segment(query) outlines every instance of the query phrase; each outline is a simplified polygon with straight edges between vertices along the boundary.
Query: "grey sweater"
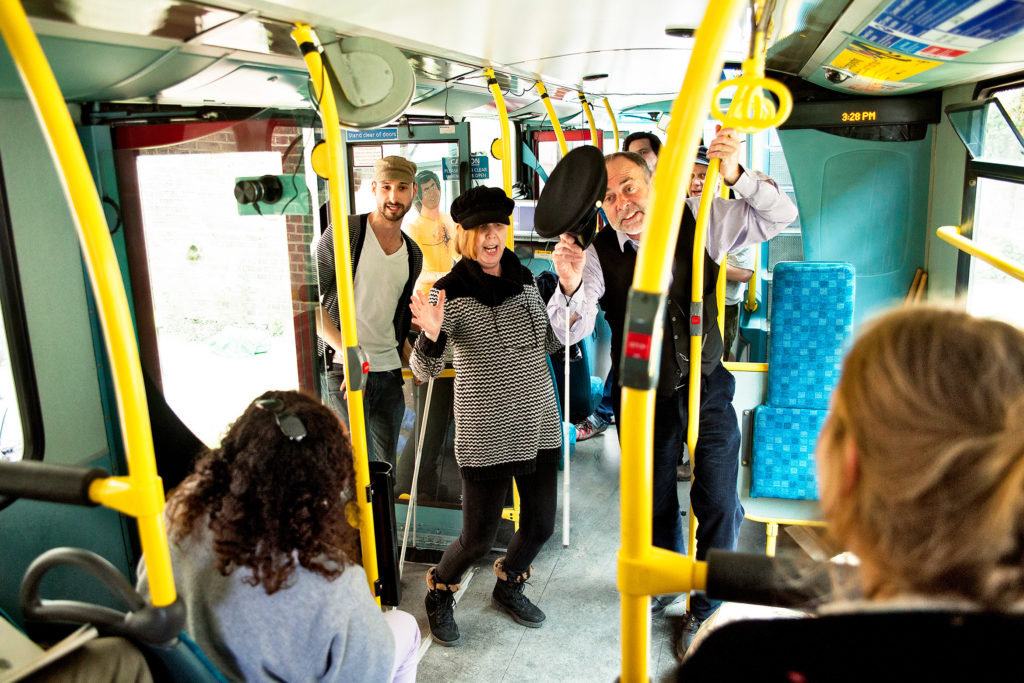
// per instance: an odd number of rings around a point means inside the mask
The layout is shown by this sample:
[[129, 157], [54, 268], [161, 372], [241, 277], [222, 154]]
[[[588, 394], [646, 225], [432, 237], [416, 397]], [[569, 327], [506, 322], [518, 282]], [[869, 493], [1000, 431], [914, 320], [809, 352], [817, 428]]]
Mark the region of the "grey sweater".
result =
[[[334, 582], [298, 566], [289, 578], [288, 587], [268, 595], [262, 586], [251, 586], [242, 581], [252, 575], [249, 569], [237, 569], [227, 578], [218, 572], [210, 533], [201, 521], [192, 535], [170, 545], [176, 588], [187, 609], [186, 631], [228, 680], [301, 682], [306, 681], [390, 682], [395, 648], [393, 636], [370, 593], [366, 576], [361, 566], [349, 566]], [[139, 565], [139, 591], [148, 598], [148, 585], [144, 560]]]

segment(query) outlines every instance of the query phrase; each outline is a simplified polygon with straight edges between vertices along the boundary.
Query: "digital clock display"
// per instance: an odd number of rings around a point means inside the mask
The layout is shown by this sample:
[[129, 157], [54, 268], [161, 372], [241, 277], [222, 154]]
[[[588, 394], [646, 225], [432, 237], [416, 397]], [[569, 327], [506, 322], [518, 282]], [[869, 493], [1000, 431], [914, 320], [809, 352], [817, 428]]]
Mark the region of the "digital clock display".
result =
[[877, 120], [877, 112], [873, 110], [864, 110], [862, 111], [846, 111], [842, 112], [841, 120], [845, 123], [857, 123]]

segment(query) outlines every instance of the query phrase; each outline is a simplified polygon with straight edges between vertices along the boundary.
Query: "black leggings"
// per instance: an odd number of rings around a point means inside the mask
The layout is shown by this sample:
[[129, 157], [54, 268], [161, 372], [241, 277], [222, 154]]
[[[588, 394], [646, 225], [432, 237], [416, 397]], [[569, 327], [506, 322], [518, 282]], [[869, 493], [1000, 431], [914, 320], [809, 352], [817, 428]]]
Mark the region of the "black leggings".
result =
[[[463, 527], [460, 537], [447, 547], [435, 571], [435, 578], [442, 583], [457, 584], [470, 566], [489, 552], [493, 547], [512, 476], [480, 481], [463, 481]], [[520, 499], [520, 526], [510, 540], [504, 565], [509, 574], [525, 573], [554, 529], [557, 497], [557, 462], [538, 463], [534, 474], [516, 476]]]

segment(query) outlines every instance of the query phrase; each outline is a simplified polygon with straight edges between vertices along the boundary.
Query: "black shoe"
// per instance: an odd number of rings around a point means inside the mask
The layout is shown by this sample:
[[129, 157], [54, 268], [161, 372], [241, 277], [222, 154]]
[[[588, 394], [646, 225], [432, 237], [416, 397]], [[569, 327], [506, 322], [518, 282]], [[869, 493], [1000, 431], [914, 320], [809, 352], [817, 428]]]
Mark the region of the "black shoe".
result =
[[435, 642], [445, 647], [454, 646], [460, 642], [461, 636], [453, 614], [455, 602], [454, 595], [459, 586], [447, 586], [440, 588], [435, 584], [433, 574], [435, 568], [431, 568], [427, 574], [428, 590], [425, 600], [426, 609], [431, 635]]
[[652, 618], [660, 615], [672, 604], [680, 597], [680, 594], [664, 594], [660, 595], [652, 595], [650, 603], [650, 614]]
[[688, 652], [701, 625], [704, 621], [698, 618], [688, 611], [684, 618], [683, 624], [675, 645], [675, 652], [678, 659], [682, 661]]
[[532, 573], [532, 568], [526, 572], [518, 575], [509, 575], [504, 571], [503, 564], [504, 558], [500, 558], [494, 565], [497, 581], [491, 596], [495, 605], [503, 609], [511, 615], [515, 621], [522, 625], [533, 628], [539, 628], [546, 618], [545, 614], [528, 599], [523, 593], [526, 581]]

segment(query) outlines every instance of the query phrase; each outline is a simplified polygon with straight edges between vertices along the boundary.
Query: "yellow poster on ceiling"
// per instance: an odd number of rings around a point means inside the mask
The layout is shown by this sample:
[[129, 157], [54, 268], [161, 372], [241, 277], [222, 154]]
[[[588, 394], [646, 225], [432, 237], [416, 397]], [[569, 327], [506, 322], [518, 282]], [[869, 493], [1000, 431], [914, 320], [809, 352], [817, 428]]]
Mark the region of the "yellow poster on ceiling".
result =
[[884, 49], [854, 40], [850, 45], [831, 61], [830, 66], [855, 74], [860, 77], [892, 82], [896, 82], [923, 72], [943, 62], [920, 58]]

